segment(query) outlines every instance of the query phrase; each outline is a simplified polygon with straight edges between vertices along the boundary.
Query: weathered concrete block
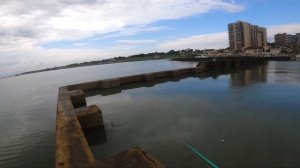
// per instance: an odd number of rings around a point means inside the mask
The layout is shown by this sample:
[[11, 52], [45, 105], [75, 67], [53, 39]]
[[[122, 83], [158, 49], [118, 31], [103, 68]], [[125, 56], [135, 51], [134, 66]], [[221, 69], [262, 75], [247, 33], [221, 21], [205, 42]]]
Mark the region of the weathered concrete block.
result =
[[86, 106], [86, 101], [84, 92], [81, 90], [72, 90], [74, 91], [69, 91], [64, 94], [70, 96], [70, 98], [72, 102], [74, 108], [82, 107]]
[[91, 165], [90, 168], [117, 168], [164, 168], [164, 166], [156, 159], [149, 153], [145, 152], [143, 149], [136, 147], [130, 149], [126, 151], [110, 157], [104, 160], [100, 160]]
[[186, 69], [182, 69], [178, 70], [181, 75], [188, 74], [192, 73], [191, 72], [191, 68], [184, 68]]
[[114, 78], [116, 79], [111, 79], [99, 81], [98, 83], [99, 89], [106, 89], [120, 86], [120, 79], [118, 78]]
[[75, 114], [76, 114], [79, 121], [81, 125], [82, 129], [86, 130], [93, 129], [105, 126], [103, 124], [103, 122], [102, 111], [95, 105], [91, 105], [91, 106], [79, 108], [74, 110]]
[[200, 62], [195, 66], [200, 68], [201, 67], [205, 69], [205, 67], [206, 63], [204, 62]]
[[149, 81], [153, 81], [155, 78], [153, 74], [151, 73], [147, 74], [144, 74], [143, 76], [143, 80], [147, 82]]
[[56, 143], [55, 150], [56, 148], [55, 155], [55, 168], [75, 168], [86, 167], [91, 164], [95, 162], [93, 155], [89, 147], [81, 127], [79, 121], [74, 113], [73, 106], [70, 96], [75, 96], [82, 93], [82, 90], [70, 91], [66, 91], [66, 88], [60, 88], [57, 105], [56, 122]]
[[80, 89], [84, 91], [93, 90], [97, 90], [98, 88], [98, 83], [97, 81], [95, 82], [90, 82], [78, 84], [73, 85], [69, 85], [68, 87], [69, 91], [74, 90]]
[[193, 68], [192, 71], [197, 74], [200, 73], [204, 72], [204, 68], [200, 67], [195, 67], [197, 68]]
[[120, 81], [121, 85], [126, 84], [137, 82], [139, 82], [143, 80], [143, 75], [132, 75], [134, 76], [129, 76], [120, 78]]
[[120, 80], [119, 79], [115, 79], [111, 81], [111, 87], [117, 87], [121, 85], [120, 82]]
[[159, 72], [153, 73], [153, 74], [156, 79], [161, 78], [169, 77], [170, 75], [170, 71], [161, 71], [163, 72]]
[[173, 77], [177, 77], [181, 75], [180, 71], [178, 70], [174, 70], [170, 71], [170, 76]]

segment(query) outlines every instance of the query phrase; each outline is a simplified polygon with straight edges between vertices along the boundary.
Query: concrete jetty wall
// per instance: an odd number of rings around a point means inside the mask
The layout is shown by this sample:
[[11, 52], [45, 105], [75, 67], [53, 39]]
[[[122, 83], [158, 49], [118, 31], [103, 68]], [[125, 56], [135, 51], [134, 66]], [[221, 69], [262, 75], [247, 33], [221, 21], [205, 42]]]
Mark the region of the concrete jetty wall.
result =
[[100, 90], [119, 87], [123, 85], [139, 82], [149, 82], [164, 78], [176, 77], [187, 74], [193, 74], [203, 72], [203, 69], [198, 67], [188, 68], [158, 72], [115, 78], [83, 83], [61, 87], [58, 94], [56, 128], [56, 162], [55, 164], [57, 168], [98, 167], [128, 167], [162, 168], [164, 166], [150, 154], [139, 148], [132, 148], [124, 152], [115, 155], [103, 160], [95, 160], [84, 134], [84, 130], [90, 130], [103, 127], [103, 121], [101, 109], [95, 105], [90, 106], [86, 106], [85, 91], [94, 90]]
[[212, 71], [225, 69], [245, 67], [252, 65], [258, 62], [263, 62], [263, 59], [253, 59], [241, 60], [236, 59], [232, 60], [206, 61], [201, 62], [195, 67], [171, 70], [135, 75], [109, 79], [101, 80], [90, 82], [82, 83], [66, 86], [59, 88], [58, 96], [56, 122], [56, 157], [55, 168], [82, 168], [86, 167], [95, 168], [108, 167], [113, 168], [126, 167], [163, 168], [164, 166], [150, 154], [141, 149], [136, 147], [107, 158], [104, 160], [95, 160], [83, 131], [91, 130], [104, 127], [101, 109], [95, 105], [87, 106], [86, 103], [85, 92], [93, 90], [103, 90], [113, 88], [117, 88], [140, 82], [149, 83], [154, 83], [154, 81], [161, 80], [168, 78], [173, 78], [175, 79], [185, 75], [193, 75], [208, 71]]
[[[75, 90], [69, 91], [67, 86], [59, 88], [56, 121], [56, 138], [55, 167], [58, 168], [113, 168], [134, 167], [157, 168], [163, 168], [164, 166], [150, 154], [139, 148], [133, 148], [110, 157], [104, 160], [95, 160], [86, 138], [84, 134], [84, 130], [90, 130], [103, 127], [103, 123], [102, 112], [96, 105], [86, 106], [85, 96], [82, 90]], [[108, 86], [114, 87], [114, 81]]]
[[250, 68], [254, 66], [255, 65], [268, 62], [268, 60], [262, 57], [246, 57], [248, 58], [239, 59], [235, 58], [231, 59], [218, 59], [210, 61], [205, 60], [199, 61], [197, 67], [200, 67], [206, 71], [211, 70], [217, 71], [218, 70], [224, 70], [235, 69], [237, 70], [241, 68]]
[[108, 79], [90, 82], [85, 83], [81, 83], [67, 86], [69, 91], [77, 90], [81, 90], [85, 91], [101, 89], [107, 89], [124, 85], [137, 82], [146, 82], [156, 80], [154, 79], [167, 78], [174, 77], [186, 74], [189, 74], [200, 73], [204, 71], [204, 69], [200, 67], [190, 67], [192, 68], [187, 68], [172, 70], [156, 72], [143, 74], [128, 76], [117, 78]]

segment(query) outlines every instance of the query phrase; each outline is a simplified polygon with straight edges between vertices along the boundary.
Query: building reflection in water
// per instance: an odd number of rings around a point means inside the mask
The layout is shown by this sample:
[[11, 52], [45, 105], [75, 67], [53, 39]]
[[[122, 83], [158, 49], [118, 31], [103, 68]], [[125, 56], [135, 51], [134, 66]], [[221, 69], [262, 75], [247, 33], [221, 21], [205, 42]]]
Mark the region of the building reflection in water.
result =
[[245, 69], [239, 70], [230, 74], [231, 80], [231, 84], [234, 85], [246, 86], [257, 83], [267, 82], [267, 78], [268, 68], [267, 62], [263, 64], [255, 65], [249, 69]]
[[269, 82], [294, 85], [299, 85], [300, 83], [300, 61], [287, 61], [285, 62], [270, 62], [268, 66], [269, 68], [268, 76], [268, 80]]

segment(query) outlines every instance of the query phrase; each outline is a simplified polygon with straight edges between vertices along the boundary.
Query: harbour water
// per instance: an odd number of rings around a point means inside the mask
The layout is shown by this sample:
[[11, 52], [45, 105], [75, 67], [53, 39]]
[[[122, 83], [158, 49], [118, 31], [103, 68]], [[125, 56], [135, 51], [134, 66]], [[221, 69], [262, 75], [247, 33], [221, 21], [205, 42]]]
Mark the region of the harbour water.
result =
[[[186, 143], [190, 144], [206, 156], [220, 167], [300, 167], [300, 143], [299, 102], [300, 94], [300, 61], [292, 62], [272, 62], [255, 68], [222, 75], [189, 77], [178, 81], [170, 81], [152, 86], [143, 86], [133, 89], [124, 90], [119, 93], [112, 91], [106, 92], [107, 97], [100, 94], [89, 96], [87, 100], [88, 104], [96, 104], [103, 110], [105, 130], [87, 134], [89, 143], [96, 158], [100, 159], [135, 146], [140, 146], [152, 154], [167, 167], [207, 167], [206, 163], [187, 147]], [[195, 66], [195, 63], [176, 62], [163, 60], [93, 66], [46, 72], [1, 79], [0, 84], [0, 167], [54, 167], [54, 159], [55, 115], [56, 109], [57, 91], [60, 86], [121, 76], [185, 67]]]

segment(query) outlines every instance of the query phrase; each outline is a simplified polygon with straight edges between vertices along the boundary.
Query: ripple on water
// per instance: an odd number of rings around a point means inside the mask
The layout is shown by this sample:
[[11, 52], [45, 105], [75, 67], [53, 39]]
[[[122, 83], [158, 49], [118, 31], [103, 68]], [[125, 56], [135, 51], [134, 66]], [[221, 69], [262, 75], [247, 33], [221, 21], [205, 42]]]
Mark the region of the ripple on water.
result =
[[[23, 116], [23, 118], [14, 116], [9, 120], [4, 120], [3, 123], [5, 122], [5, 127], [0, 128], [1, 136], [0, 143], [0, 168], [9, 166], [10, 167], [18, 167], [26, 165], [31, 165], [40, 160], [42, 156], [38, 156], [42, 149], [46, 147], [50, 148], [49, 146], [53, 147], [53, 143], [49, 144], [49, 139], [53, 138], [53, 133], [49, 132], [48, 127], [40, 126], [31, 120], [35, 120], [35, 118], [31, 118], [30, 117], [31, 121], [27, 121], [26, 117]], [[48, 150], [50, 152], [54, 151]], [[54, 156], [54, 152], [52, 155]]]
[[15, 138], [17, 139], [12, 139], [3, 146], [0, 147], [0, 167], [4, 167], [6, 165], [10, 165], [13, 167], [14, 167], [14, 163], [17, 163], [25, 146], [25, 142], [21, 139], [19, 138]]

